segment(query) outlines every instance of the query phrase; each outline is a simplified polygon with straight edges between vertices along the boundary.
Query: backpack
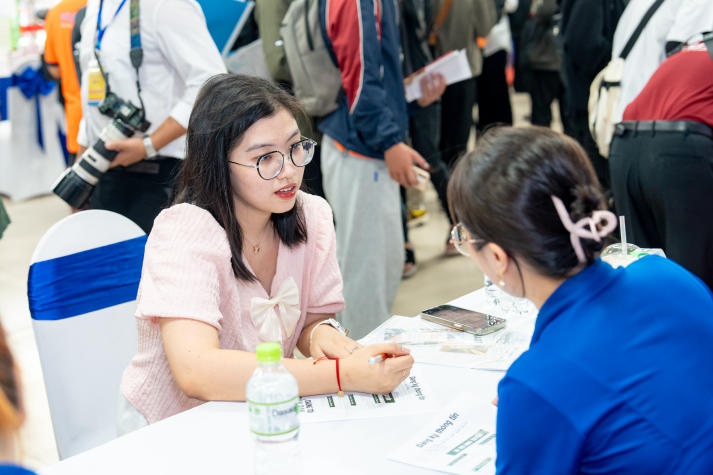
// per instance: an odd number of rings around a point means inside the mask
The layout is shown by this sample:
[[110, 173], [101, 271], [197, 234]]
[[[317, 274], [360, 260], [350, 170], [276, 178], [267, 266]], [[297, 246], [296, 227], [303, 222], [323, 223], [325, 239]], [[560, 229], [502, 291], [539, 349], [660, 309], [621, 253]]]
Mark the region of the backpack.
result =
[[291, 76], [294, 94], [302, 103], [310, 116], [321, 117], [326, 116], [337, 108], [342, 94], [342, 78], [333, 54], [326, 42], [320, 23], [320, 0], [293, 0], [290, 5], [282, 21], [280, 31]]
[[588, 106], [588, 114], [589, 128], [601, 156], [608, 157], [611, 142], [614, 132], [614, 117], [620, 101], [621, 93], [621, 82], [626, 58], [649, 20], [664, 0], [656, 0], [647, 11], [625, 45], [619, 56], [611, 59], [609, 63], [597, 74], [591, 84]]

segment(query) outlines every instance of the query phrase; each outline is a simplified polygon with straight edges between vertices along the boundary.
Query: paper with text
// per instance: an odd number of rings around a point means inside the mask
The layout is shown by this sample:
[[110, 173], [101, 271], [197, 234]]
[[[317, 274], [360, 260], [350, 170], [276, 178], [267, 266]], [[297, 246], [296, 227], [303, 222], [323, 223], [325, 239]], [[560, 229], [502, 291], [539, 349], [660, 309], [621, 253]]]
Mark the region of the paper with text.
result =
[[461, 393], [408, 441], [387, 456], [390, 460], [455, 474], [495, 474], [495, 460], [496, 456], [495, 433], [497, 409], [490, 403], [483, 401], [474, 402], [469, 394]]
[[414, 368], [409, 376], [392, 393], [381, 395], [353, 392], [347, 392], [341, 397], [336, 394], [301, 397], [298, 403], [301, 423], [312, 422], [319, 422], [363, 418], [417, 414], [421, 414], [433, 411], [435, 407], [431, 392], [423, 387], [422, 377], [418, 375], [418, 369]]
[[416, 362], [468, 368], [505, 371], [529, 346], [534, 326], [535, 316], [519, 318], [508, 317], [506, 328], [484, 336], [479, 336], [446, 327], [439, 324], [423, 320], [419, 317], [393, 316], [361, 340], [364, 344], [383, 342], [396, 342], [408, 347]]
[[472, 73], [464, 50], [456, 50], [443, 55], [407, 77], [404, 80], [406, 99], [409, 102], [419, 99], [422, 95], [420, 80], [424, 75], [433, 72], [437, 72], [443, 75], [448, 85], [471, 78]]

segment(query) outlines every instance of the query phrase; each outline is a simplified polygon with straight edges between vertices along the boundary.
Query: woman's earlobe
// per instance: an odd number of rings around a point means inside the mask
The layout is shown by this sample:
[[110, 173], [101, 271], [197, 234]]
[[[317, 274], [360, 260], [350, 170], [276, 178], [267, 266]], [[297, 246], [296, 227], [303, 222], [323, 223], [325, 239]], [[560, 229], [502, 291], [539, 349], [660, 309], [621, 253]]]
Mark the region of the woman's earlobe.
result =
[[490, 242], [485, 245], [489, 250], [495, 268], [498, 275], [505, 275], [510, 259], [509, 255], [502, 247], [495, 243]]

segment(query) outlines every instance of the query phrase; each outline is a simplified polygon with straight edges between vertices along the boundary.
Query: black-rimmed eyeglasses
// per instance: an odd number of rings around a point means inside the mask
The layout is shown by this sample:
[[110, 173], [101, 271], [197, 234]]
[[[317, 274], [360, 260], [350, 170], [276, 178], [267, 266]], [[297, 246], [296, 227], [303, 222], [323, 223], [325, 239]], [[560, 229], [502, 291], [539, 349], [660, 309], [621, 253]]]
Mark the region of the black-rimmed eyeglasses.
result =
[[[229, 160], [228, 162], [246, 167], [255, 168], [262, 179], [269, 180], [276, 178], [281, 172], [284, 166], [285, 160], [285, 154], [279, 151], [275, 150], [259, 156], [255, 165], [241, 163]], [[313, 140], [308, 138], [302, 138], [301, 140], [291, 145], [287, 154], [292, 162], [297, 167], [303, 167], [310, 163], [313, 157], [317, 143]]]

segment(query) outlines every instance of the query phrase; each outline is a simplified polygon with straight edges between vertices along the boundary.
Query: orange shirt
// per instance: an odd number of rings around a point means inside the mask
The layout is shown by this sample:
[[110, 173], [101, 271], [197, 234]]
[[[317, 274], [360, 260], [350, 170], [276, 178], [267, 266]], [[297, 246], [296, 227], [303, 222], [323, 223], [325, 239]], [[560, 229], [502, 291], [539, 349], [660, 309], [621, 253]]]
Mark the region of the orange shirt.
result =
[[71, 37], [75, 17], [77, 10], [86, 5], [87, 0], [64, 0], [48, 11], [45, 21], [46, 39], [44, 55], [46, 62], [59, 67], [62, 92], [64, 98], [67, 127], [67, 147], [70, 153], [78, 153], [77, 136], [82, 113], [79, 81], [76, 74]]

